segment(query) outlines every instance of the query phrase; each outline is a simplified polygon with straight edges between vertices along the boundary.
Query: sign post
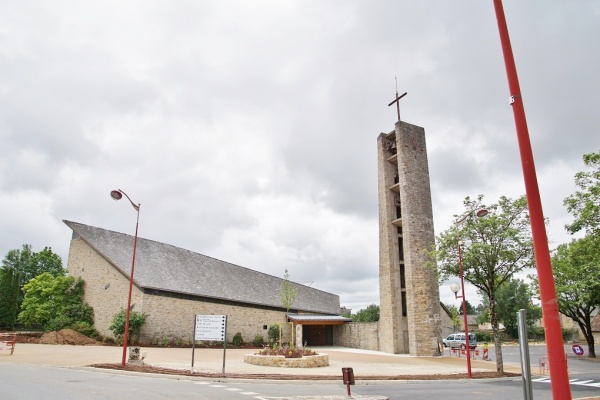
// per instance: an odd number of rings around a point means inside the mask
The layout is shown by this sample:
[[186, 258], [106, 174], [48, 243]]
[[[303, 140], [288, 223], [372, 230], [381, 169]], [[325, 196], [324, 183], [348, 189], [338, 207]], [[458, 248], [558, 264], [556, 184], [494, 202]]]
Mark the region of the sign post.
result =
[[221, 341], [224, 343], [223, 364], [222, 373], [225, 373], [225, 355], [226, 349], [227, 319], [227, 315], [203, 315], [195, 314], [194, 323], [194, 335], [192, 355], [192, 362], [191, 366], [193, 370], [194, 362], [194, 357], [195, 341]]

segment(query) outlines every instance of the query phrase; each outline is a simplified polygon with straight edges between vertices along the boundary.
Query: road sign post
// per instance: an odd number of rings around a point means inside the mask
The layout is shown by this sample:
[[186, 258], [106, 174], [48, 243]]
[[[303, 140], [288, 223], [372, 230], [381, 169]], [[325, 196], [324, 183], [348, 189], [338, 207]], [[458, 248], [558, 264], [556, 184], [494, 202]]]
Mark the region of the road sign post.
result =
[[224, 343], [223, 362], [222, 373], [225, 373], [225, 360], [226, 348], [227, 326], [227, 315], [205, 315], [195, 314], [194, 319], [194, 336], [192, 354], [192, 361], [191, 366], [193, 371], [194, 360], [195, 341], [221, 341]]

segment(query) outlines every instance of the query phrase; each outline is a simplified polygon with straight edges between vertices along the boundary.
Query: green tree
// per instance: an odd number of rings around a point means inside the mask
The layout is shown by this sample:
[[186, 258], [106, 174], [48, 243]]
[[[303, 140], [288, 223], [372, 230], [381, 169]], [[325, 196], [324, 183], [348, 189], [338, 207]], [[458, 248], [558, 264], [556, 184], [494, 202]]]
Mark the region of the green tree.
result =
[[588, 167], [592, 168], [592, 171], [586, 172], [578, 172], [575, 176], [575, 184], [580, 190], [565, 199], [563, 204], [567, 207], [567, 211], [575, 217], [575, 221], [571, 224], [565, 227], [571, 233], [575, 233], [585, 229], [588, 234], [600, 234], [600, 150], [599, 152], [586, 154], [583, 157], [584, 164]]
[[284, 279], [281, 284], [280, 291], [280, 299], [281, 303], [286, 310], [286, 317], [288, 316], [289, 310], [295, 301], [296, 297], [298, 293], [298, 289], [292, 286], [291, 282], [289, 280], [289, 274], [287, 269], [285, 269]]
[[379, 321], [380, 315], [380, 308], [377, 304], [372, 304], [363, 309], [360, 310], [351, 316], [354, 322], [374, 322]]
[[[147, 314], [142, 312], [138, 312], [131, 310], [130, 314], [128, 330], [128, 346], [133, 340], [133, 338], [138, 339], [141, 329], [147, 318]], [[109, 329], [117, 339], [123, 340], [125, 330], [126, 316], [126, 310], [122, 308], [118, 313], [114, 315]]]
[[15, 326], [18, 311], [19, 301], [18, 303], [20, 290], [19, 285], [19, 275], [12, 269], [0, 269], [0, 329], [14, 329], [14, 324]]
[[[451, 277], [459, 276], [459, 262], [458, 247], [460, 242], [464, 275], [464, 279], [479, 289], [480, 293], [486, 297], [490, 305], [490, 316], [495, 346], [497, 371], [503, 373], [503, 367], [496, 294], [498, 287], [505, 283], [516, 273], [533, 266], [533, 249], [525, 196], [514, 200], [502, 196], [497, 203], [486, 206], [483, 202], [483, 197], [481, 194], [475, 201], [468, 197], [464, 200], [465, 212], [459, 223], [455, 224], [436, 238], [436, 248], [433, 255], [437, 258], [439, 277], [443, 282]], [[474, 211], [478, 209], [487, 209], [489, 215], [484, 218], [476, 218]]]
[[[24, 298], [23, 288], [31, 279], [45, 272], [47, 272], [54, 276], [64, 276], [66, 272], [63, 268], [61, 258], [52, 252], [51, 248], [47, 247], [38, 253], [34, 253], [29, 244], [24, 244], [21, 249], [15, 249], [8, 251], [2, 262], [0, 270], [8, 281], [4, 281], [3, 286], [7, 288], [0, 296], [0, 302], [12, 305], [0, 312], [4, 317], [0, 317], [0, 320], [5, 320], [9, 326], [12, 319], [13, 326]], [[10, 284], [16, 285], [17, 290], [13, 287], [9, 289]], [[16, 300], [17, 305], [16, 309], [12, 306]]]
[[[467, 313], [467, 315], [474, 315], [477, 313], [475, 307], [474, 307], [470, 304], [468, 300], [465, 302]], [[463, 316], [463, 310], [462, 305], [458, 310], [459, 315]]]
[[85, 323], [93, 327], [93, 309], [83, 302], [83, 289], [84, 281], [80, 278], [76, 279], [70, 276], [61, 276], [55, 277], [46, 272], [30, 280], [23, 288], [25, 294], [18, 320], [27, 325], [37, 323], [41, 324], [43, 329], [47, 331], [58, 330], [71, 327], [77, 323]]
[[[586, 340], [589, 349], [588, 357], [596, 359], [594, 337], [592, 331], [592, 312], [600, 306], [600, 236], [587, 236], [583, 238], [574, 240], [567, 244], [561, 244], [555, 251], [552, 258], [552, 262], [559, 312], [573, 319], [579, 326]], [[539, 293], [539, 284], [537, 277], [533, 277], [538, 291]]]
[[[542, 312], [540, 307], [535, 305], [531, 301], [533, 294], [529, 285], [522, 280], [518, 279], [510, 279], [497, 288], [496, 295], [498, 319], [504, 324], [507, 335], [512, 338], [518, 338], [518, 318], [517, 313], [522, 309], [526, 310], [526, 322], [528, 327], [534, 326], [532, 325], [541, 318]], [[489, 310], [489, 304], [486, 305]]]

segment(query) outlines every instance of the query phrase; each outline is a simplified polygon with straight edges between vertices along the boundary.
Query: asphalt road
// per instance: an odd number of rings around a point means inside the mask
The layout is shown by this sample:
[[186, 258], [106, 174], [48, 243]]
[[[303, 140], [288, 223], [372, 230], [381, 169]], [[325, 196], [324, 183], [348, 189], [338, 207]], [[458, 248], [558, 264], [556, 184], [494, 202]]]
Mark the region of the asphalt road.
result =
[[[233, 400], [254, 399], [262, 400], [299, 398], [309, 396], [318, 399], [346, 398], [346, 387], [338, 383], [292, 382], [276, 382], [232, 380], [223, 382], [195, 379], [183, 379], [152, 375], [116, 373], [104, 370], [36, 366], [32, 365], [0, 364], [0, 374], [3, 382], [0, 386], [0, 399], [15, 400], [104, 400], [108, 399], [133, 400], [192, 399], [196, 400], [215, 399]], [[462, 400], [516, 399], [523, 398], [521, 378], [511, 379], [437, 381], [407, 381], [351, 386], [352, 396], [384, 396], [390, 399], [429, 399]], [[600, 396], [600, 380], [597, 373], [596, 385], [572, 385], [573, 398]], [[533, 383], [535, 400], [552, 399], [550, 383], [542, 381]]]

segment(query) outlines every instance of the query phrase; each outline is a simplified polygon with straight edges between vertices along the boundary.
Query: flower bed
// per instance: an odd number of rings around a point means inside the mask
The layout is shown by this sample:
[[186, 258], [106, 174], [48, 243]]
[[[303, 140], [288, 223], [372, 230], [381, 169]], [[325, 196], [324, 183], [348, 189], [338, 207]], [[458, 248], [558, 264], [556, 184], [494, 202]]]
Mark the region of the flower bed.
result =
[[281, 355], [246, 354], [244, 357], [244, 362], [250, 364], [261, 366], [263, 366], [293, 368], [313, 368], [327, 366], [329, 365], [329, 359], [327, 354], [321, 354], [297, 357], [286, 357]]

